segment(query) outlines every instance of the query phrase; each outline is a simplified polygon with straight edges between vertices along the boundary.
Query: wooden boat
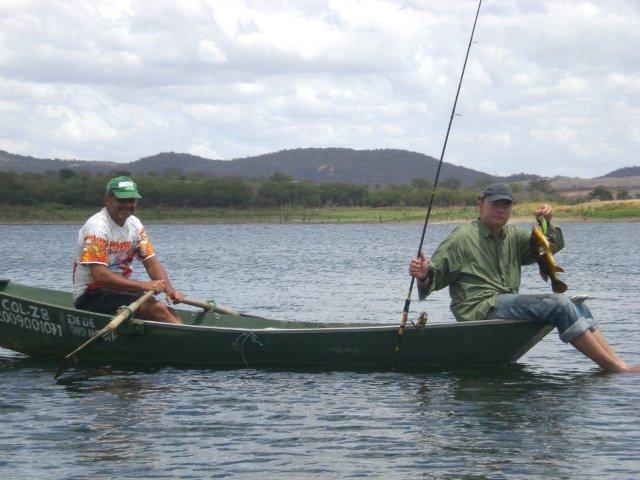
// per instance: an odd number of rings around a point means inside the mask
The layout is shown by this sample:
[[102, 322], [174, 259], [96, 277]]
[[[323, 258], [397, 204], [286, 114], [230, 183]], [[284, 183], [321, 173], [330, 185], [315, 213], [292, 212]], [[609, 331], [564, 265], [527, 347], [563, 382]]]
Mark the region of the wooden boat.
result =
[[[145, 365], [200, 365], [220, 368], [243, 367], [356, 369], [362, 368], [393, 369], [398, 325], [318, 323], [273, 320], [244, 314], [237, 316], [200, 311], [178, 310], [185, 325], [174, 325], [136, 319], [122, 326], [93, 347], [80, 355], [83, 361]], [[428, 324], [423, 327], [407, 326], [394, 368], [417, 368], [451, 366], [500, 366], [516, 361], [547, 334], [554, 327], [530, 321], [514, 320], [489, 320], [460, 323]], [[0, 347], [28, 355], [60, 359], [84, 342], [110, 321], [109, 316], [74, 309], [70, 293], [18, 284], [0, 279]]]

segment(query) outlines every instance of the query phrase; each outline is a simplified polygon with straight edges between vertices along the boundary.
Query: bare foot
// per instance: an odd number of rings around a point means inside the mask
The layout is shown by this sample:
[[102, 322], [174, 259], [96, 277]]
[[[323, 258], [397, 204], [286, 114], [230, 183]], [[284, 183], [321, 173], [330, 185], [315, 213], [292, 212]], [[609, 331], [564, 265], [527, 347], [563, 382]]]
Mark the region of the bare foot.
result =
[[624, 367], [624, 369], [619, 372], [621, 373], [640, 373], [640, 366], [629, 366], [625, 364]]

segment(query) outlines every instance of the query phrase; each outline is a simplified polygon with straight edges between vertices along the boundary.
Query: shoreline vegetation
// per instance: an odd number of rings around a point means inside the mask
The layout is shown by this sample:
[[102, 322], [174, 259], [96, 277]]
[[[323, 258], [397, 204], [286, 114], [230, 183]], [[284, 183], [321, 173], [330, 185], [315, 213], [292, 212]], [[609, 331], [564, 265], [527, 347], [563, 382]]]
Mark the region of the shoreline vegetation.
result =
[[[315, 183], [304, 180], [298, 181], [279, 171], [267, 179], [247, 179], [231, 177], [209, 177], [199, 174], [168, 173], [164, 175], [149, 172], [134, 178], [143, 195], [137, 214], [144, 223], [189, 224], [291, 224], [424, 222], [427, 199], [433, 194], [433, 182], [423, 178], [415, 178], [408, 184], [370, 185], [342, 183]], [[131, 176], [130, 172], [116, 170], [110, 174], [92, 174], [63, 168], [57, 172], [33, 173], [0, 172], [0, 223], [30, 224], [81, 224], [98, 210], [101, 204], [105, 185], [114, 176]], [[542, 201], [552, 203], [559, 220], [588, 221], [640, 220], [640, 203], [639, 192], [625, 191], [612, 192], [603, 186], [598, 186], [583, 197], [574, 196], [566, 197], [553, 189], [548, 179], [535, 178], [509, 184], [520, 202], [514, 207], [514, 220], [529, 222], [534, 210]], [[430, 218], [432, 222], [468, 221], [475, 218], [477, 195], [491, 180], [465, 186], [459, 178], [449, 177], [440, 181]]]
[[[311, 224], [334, 223], [402, 223], [423, 222], [426, 214], [426, 207], [322, 207], [318, 208], [288, 207], [260, 208], [162, 207], [146, 207], [142, 203], [136, 214], [145, 224]], [[57, 204], [45, 204], [28, 206], [4, 205], [0, 209], [0, 224], [80, 224], [99, 210], [97, 207], [74, 207]], [[601, 222], [614, 221], [640, 221], [640, 199], [631, 200], [593, 201], [568, 206], [551, 201], [555, 216], [559, 221]], [[439, 223], [471, 221], [477, 216], [475, 206], [433, 206], [429, 222]], [[515, 222], [532, 220], [535, 209], [541, 202], [523, 202], [515, 206], [512, 218]]]

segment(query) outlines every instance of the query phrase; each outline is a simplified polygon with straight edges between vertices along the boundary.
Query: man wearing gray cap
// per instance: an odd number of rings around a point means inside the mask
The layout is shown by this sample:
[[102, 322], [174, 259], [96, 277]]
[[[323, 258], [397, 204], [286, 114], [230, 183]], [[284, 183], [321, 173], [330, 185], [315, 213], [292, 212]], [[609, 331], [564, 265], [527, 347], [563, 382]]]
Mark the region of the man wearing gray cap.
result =
[[[563, 342], [570, 343], [604, 369], [613, 372], [640, 372], [640, 367], [630, 367], [617, 356], [606, 340], [587, 306], [583, 303], [576, 305], [566, 295], [558, 294], [527, 295], [518, 294], [521, 277], [521, 266], [535, 263], [536, 258], [530, 246], [530, 231], [508, 224], [516, 198], [509, 186], [503, 183], [495, 183], [486, 187], [477, 200], [478, 218], [474, 222], [457, 228], [437, 247], [431, 259], [421, 255], [411, 260], [409, 268], [410, 275], [417, 278], [419, 296], [421, 301], [432, 292], [448, 286], [451, 298], [451, 310], [458, 321], [480, 320], [500, 318], [521, 319], [534, 319], [555, 325]], [[538, 223], [544, 218], [549, 224], [548, 235], [551, 243], [555, 245], [557, 251], [565, 247], [561, 229], [552, 223], [553, 213], [551, 205], [543, 204], [533, 213]]]

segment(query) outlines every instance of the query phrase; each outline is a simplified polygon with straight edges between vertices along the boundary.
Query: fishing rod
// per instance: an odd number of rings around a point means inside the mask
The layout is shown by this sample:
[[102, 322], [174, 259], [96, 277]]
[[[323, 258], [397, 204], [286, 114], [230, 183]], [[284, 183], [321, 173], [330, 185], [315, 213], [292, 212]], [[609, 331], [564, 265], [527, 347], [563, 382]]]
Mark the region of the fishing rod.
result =
[[[455, 114], [456, 108], [467, 63], [480, 10], [483, 0], [479, 0], [474, 22], [467, 49], [455, 97], [440, 157], [428, 207], [423, 227], [417, 257], [421, 256], [427, 228], [432, 208], [445, 153], [452, 124]], [[401, 342], [408, 319], [408, 315], [411, 302], [412, 293], [416, 277], [412, 277], [404, 306], [401, 323], [398, 333], [395, 350], [394, 367], [397, 360]]]

